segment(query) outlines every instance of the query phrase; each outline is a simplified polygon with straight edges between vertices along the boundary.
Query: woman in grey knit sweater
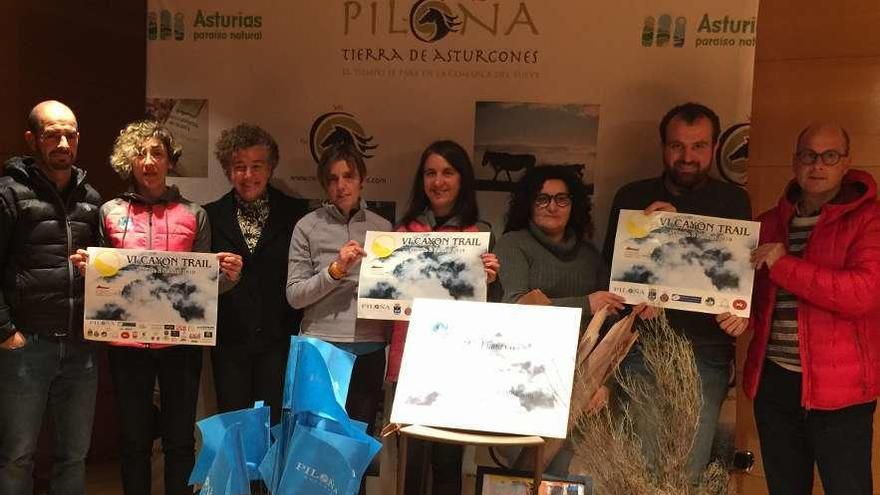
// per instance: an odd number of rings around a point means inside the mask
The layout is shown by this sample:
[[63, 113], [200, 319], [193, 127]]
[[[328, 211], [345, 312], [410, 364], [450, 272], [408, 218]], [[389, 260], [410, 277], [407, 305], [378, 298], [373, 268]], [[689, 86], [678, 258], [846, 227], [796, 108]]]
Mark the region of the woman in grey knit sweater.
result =
[[[609, 279], [609, 272], [600, 253], [590, 240], [593, 228], [590, 216], [590, 204], [583, 184], [573, 173], [560, 166], [539, 166], [528, 171], [518, 183], [511, 197], [504, 234], [496, 245], [496, 253], [504, 270], [498, 274], [504, 293], [502, 302], [515, 303], [528, 292], [537, 289], [544, 293], [554, 305], [582, 308], [582, 323], [588, 322], [594, 312], [607, 305], [613, 314], [623, 308], [623, 298], [606, 290]], [[549, 466], [548, 473], [566, 474], [571, 455], [570, 448], [564, 447]], [[588, 408], [598, 408], [608, 399], [608, 389], [603, 387], [593, 398]]]
[[503, 302], [514, 303], [531, 290], [537, 289], [543, 292], [555, 305], [582, 308], [584, 322], [589, 321], [592, 314], [605, 305], [616, 311], [623, 308], [623, 298], [606, 290], [609, 279], [609, 273], [601, 255], [590, 240], [593, 228], [590, 216], [590, 206], [584, 186], [576, 176], [561, 166], [542, 166], [533, 168], [519, 181], [510, 202], [504, 234], [498, 242], [496, 253], [505, 269], [503, 275], [499, 275], [504, 291]]

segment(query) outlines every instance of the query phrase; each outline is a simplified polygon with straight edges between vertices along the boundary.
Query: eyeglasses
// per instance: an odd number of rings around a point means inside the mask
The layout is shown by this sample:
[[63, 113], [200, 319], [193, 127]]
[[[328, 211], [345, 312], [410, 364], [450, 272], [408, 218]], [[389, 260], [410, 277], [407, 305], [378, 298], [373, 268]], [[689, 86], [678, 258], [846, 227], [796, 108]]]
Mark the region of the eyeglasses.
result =
[[572, 201], [570, 193], [558, 193], [552, 196], [547, 194], [541, 193], [536, 196], [534, 200], [535, 205], [540, 208], [544, 208], [548, 207], [551, 201], [555, 202], [558, 207], [566, 207], [570, 205]]
[[821, 157], [821, 162], [825, 165], [831, 166], [837, 164], [841, 158], [848, 156], [848, 153], [842, 153], [833, 149], [827, 150], [819, 153], [811, 149], [804, 149], [797, 152], [795, 155], [799, 163], [806, 165], [815, 165]]

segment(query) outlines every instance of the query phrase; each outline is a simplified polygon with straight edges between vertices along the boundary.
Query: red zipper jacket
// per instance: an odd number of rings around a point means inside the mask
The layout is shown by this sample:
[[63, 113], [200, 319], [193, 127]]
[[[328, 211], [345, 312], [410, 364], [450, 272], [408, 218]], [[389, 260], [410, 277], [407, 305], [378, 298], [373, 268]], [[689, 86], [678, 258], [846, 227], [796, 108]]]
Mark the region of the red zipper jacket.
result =
[[[756, 275], [751, 324], [754, 330], [744, 371], [744, 390], [754, 400], [759, 385], [769, 339], [777, 288], [782, 286], [798, 298], [798, 332], [802, 370], [802, 406], [808, 409], [832, 410], [871, 401], [880, 396], [880, 208], [876, 200], [876, 183], [868, 173], [851, 169], [844, 177], [841, 191], [836, 198], [822, 207], [819, 219], [810, 236], [802, 258], [785, 254], [775, 262], [771, 270], [762, 269]], [[776, 207], [761, 215], [760, 244], [779, 242], [787, 245], [789, 226], [800, 190], [792, 181]]]

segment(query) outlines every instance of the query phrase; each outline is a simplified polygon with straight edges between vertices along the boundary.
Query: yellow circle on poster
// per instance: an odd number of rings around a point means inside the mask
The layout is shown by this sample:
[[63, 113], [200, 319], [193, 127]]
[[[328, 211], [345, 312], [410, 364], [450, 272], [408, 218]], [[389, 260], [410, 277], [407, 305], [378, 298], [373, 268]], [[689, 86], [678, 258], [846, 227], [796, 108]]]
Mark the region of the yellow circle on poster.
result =
[[394, 249], [394, 239], [392, 236], [384, 235], [380, 235], [375, 238], [371, 246], [371, 250], [377, 257], [384, 258], [390, 255]]
[[93, 264], [93, 266], [98, 273], [103, 277], [111, 277], [117, 274], [121, 266], [120, 258], [117, 254], [111, 251], [100, 251], [95, 257]]
[[648, 216], [640, 215], [633, 215], [626, 221], [625, 226], [628, 234], [633, 238], [641, 238], [645, 237], [650, 233], [652, 224], [651, 220]]

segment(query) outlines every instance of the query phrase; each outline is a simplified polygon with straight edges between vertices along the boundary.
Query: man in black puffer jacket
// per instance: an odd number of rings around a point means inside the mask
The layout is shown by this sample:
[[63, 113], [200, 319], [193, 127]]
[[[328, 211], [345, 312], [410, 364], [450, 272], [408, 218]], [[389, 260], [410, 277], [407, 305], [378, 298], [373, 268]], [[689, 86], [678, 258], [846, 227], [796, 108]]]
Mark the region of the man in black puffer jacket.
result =
[[32, 109], [25, 138], [35, 157], [14, 157], [6, 163], [5, 176], [0, 178], [0, 272], [3, 281], [0, 296], [0, 494], [32, 494], [33, 457], [44, 412], [47, 406], [55, 424], [54, 455], [50, 493], [81, 494], [85, 491], [85, 460], [90, 441], [97, 383], [97, 371], [92, 346], [82, 339], [83, 311], [83, 280], [67, 258], [78, 249], [97, 245], [97, 214], [101, 201], [97, 192], [85, 182], [85, 171], [74, 166], [79, 138], [76, 118], [68, 107], [57, 101], [44, 101]]

